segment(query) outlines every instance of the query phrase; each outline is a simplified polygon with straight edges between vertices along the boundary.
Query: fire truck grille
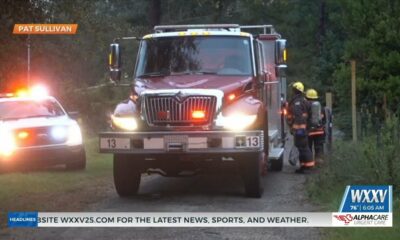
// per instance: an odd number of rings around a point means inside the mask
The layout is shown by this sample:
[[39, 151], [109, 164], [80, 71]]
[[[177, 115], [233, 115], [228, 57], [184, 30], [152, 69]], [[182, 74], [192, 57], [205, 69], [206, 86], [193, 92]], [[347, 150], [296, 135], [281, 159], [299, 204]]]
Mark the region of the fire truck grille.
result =
[[147, 120], [150, 125], [163, 126], [167, 125], [174, 126], [208, 125], [212, 122], [216, 107], [216, 96], [201, 96], [197, 95], [195, 96], [189, 96], [184, 98], [173, 96], [145, 96], [145, 108], [147, 116]]

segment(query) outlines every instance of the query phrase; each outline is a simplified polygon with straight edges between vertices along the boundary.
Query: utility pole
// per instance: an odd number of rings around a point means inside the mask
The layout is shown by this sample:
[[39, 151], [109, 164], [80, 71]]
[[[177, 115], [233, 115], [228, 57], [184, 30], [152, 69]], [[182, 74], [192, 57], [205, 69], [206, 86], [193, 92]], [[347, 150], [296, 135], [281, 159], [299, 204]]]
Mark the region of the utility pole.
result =
[[352, 132], [353, 142], [357, 142], [357, 131], [356, 112], [356, 62], [355, 60], [351, 60], [351, 85], [352, 103]]
[[326, 92], [326, 105], [331, 111], [332, 109], [332, 104], [333, 106], [332, 101], [332, 93], [330, 92]]
[[30, 81], [31, 75], [30, 77], [31, 67], [31, 44], [30, 33], [27, 37], [27, 85], [28, 89], [30, 85]]
[[328, 125], [326, 129], [327, 133], [327, 145], [328, 151], [331, 151], [332, 149], [333, 135], [333, 122], [332, 124], [333, 119], [332, 114], [333, 114], [332, 99], [332, 92], [326, 92], [326, 106], [329, 110], [329, 113], [330, 115], [327, 114], [327, 111], [323, 111], [325, 112], [325, 118], [328, 123]]

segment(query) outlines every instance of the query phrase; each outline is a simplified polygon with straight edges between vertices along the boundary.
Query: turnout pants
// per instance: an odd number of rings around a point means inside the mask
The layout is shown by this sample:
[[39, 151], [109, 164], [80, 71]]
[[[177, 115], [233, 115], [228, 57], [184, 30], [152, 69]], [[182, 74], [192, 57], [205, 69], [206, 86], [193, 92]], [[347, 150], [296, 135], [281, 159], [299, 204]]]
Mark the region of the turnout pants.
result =
[[314, 148], [314, 155], [316, 159], [322, 159], [323, 157], [324, 147], [325, 139], [325, 135], [323, 134], [320, 134], [316, 135], [309, 135], [308, 140], [310, 150], [313, 151]]
[[314, 167], [315, 163], [312, 156], [312, 153], [308, 145], [308, 136], [304, 134], [305, 135], [299, 135], [295, 134], [294, 137], [294, 143], [297, 148], [298, 148], [299, 154], [299, 159], [301, 168], [304, 169], [310, 168]]

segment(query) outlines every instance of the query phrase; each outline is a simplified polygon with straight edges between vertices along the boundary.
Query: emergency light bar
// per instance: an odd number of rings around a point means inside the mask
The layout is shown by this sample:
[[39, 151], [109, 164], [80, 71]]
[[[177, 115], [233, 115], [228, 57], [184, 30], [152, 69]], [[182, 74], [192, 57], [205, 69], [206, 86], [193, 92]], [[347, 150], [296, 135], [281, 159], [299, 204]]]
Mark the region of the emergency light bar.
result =
[[191, 24], [187, 25], [163, 25], [155, 26], [154, 28], [154, 32], [157, 33], [169, 32], [184, 31], [196, 29], [200, 29], [211, 30], [211, 29], [218, 30], [225, 30], [235, 32], [240, 32], [242, 28], [243, 29], [261, 29], [263, 30], [263, 34], [277, 34], [273, 25], [244, 25], [242, 26], [238, 24]]
[[29, 89], [19, 89], [14, 93], [0, 93], [0, 98], [4, 98], [21, 97], [27, 97], [40, 98], [49, 96], [49, 92], [47, 88], [41, 85], [37, 85]]
[[237, 24], [193, 24], [189, 25], [170, 25], [156, 26], [155, 25], [154, 30], [156, 33], [169, 32], [182, 31], [186, 31], [190, 29], [223, 29], [231, 31], [238, 29], [235, 31], [240, 31], [239, 27], [241, 27]]

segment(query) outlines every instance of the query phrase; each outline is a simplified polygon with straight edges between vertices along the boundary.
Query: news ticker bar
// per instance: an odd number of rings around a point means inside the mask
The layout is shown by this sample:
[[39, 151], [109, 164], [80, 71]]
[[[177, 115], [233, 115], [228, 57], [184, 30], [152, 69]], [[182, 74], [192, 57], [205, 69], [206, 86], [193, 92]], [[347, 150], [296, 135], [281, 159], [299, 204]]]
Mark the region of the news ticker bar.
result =
[[369, 213], [317, 212], [278, 212], [270, 213], [248, 212], [100, 212], [10, 212], [8, 215], [8, 226], [11, 227], [392, 227], [392, 213]]

